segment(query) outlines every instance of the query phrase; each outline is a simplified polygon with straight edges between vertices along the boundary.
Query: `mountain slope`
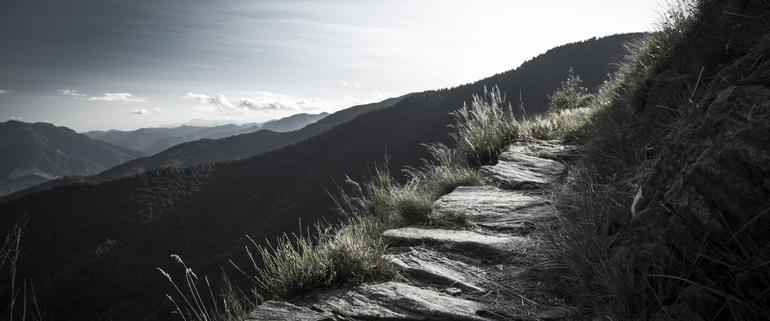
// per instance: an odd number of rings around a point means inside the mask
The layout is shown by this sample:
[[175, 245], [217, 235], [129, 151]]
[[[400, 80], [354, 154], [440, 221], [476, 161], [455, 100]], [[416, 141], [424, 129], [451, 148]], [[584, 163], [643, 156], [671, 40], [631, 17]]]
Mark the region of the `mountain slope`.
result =
[[27, 123], [16, 121], [8, 121], [0, 124], [0, 152], [3, 156], [0, 160], [0, 196], [24, 188], [63, 176], [72, 175], [93, 175], [126, 161], [139, 157], [141, 153], [91, 139], [65, 127], [58, 127], [45, 123]]
[[[497, 85], [510, 94], [521, 92], [529, 114], [546, 110], [546, 95], [559, 85], [571, 66], [584, 78], [587, 86], [596, 86], [605, 80], [616, 58], [621, 56], [624, 42], [638, 35], [619, 35], [561, 46], [523, 64], [519, 68], [468, 85], [410, 95], [390, 107], [363, 114], [295, 144], [243, 160], [184, 168], [165, 168], [98, 184], [87, 183], [61, 186], [1, 204], [0, 227], [7, 229], [26, 214], [28, 218], [21, 268], [40, 290], [42, 304], [65, 320], [89, 319], [150, 320], [173, 318], [161, 298], [166, 285], [154, 267], [159, 266], [174, 273], [180, 269], [167, 258], [170, 253], [179, 254], [200, 273], [215, 274], [231, 259], [242, 264], [245, 233], [257, 240], [270, 239], [285, 232], [296, 230], [299, 219], [305, 226], [324, 218], [334, 222], [333, 205], [327, 193], [348, 175], [355, 179], [365, 176], [376, 163], [382, 164], [386, 153], [391, 170], [418, 164], [420, 158], [427, 156], [422, 143], [450, 141], [447, 126], [453, 120], [449, 114], [485, 87]], [[322, 129], [323, 121], [312, 126]], [[58, 204], [55, 209], [44, 204]]]
[[198, 139], [209, 138], [207, 136], [233, 132], [254, 126], [257, 124], [249, 124], [244, 127], [232, 124], [212, 127], [188, 126], [185, 125], [172, 128], [143, 128], [131, 131], [121, 131], [117, 130], [84, 132], [83, 134], [97, 140], [103, 141], [111, 144], [135, 150], [140, 151], [147, 155], [152, 155], [174, 145], [185, 142]]
[[297, 130], [302, 128], [309, 124], [314, 123], [330, 114], [324, 112], [324, 113], [314, 114], [301, 113], [292, 115], [285, 118], [269, 121], [261, 125], [261, 129], [277, 132], [285, 132]]
[[[329, 115], [298, 130], [287, 132], [277, 132], [263, 129], [252, 133], [237, 135], [219, 139], [205, 139], [189, 142], [175, 146], [155, 155], [134, 160], [104, 172], [95, 177], [84, 179], [95, 181], [114, 179], [131, 175], [148, 170], [166, 167], [184, 167], [221, 161], [242, 159], [299, 142], [308, 138], [319, 134], [331, 128], [365, 113], [391, 106], [409, 95], [393, 98], [376, 103], [355, 106]], [[278, 123], [269, 123], [263, 124], [267, 127], [287, 128], [287, 124], [282, 121]]]
[[261, 129], [266, 129], [277, 132], [293, 131], [326, 117], [328, 113], [311, 114], [301, 113], [279, 119], [269, 121], [261, 125], [255, 123], [239, 125], [231, 124], [210, 127], [185, 125], [171, 128], [143, 128], [132, 131], [120, 131], [116, 130], [102, 131], [90, 131], [83, 134], [97, 140], [130, 149], [140, 151], [147, 155], [153, 155], [175, 145], [201, 139], [215, 139], [255, 132]]

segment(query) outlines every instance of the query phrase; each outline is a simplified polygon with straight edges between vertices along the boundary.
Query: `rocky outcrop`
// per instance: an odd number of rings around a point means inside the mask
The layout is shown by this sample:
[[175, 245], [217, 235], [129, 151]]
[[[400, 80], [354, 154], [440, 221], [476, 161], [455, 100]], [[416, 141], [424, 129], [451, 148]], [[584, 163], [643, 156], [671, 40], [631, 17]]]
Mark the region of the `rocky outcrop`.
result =
[[[531, 254], [538, 251], [538, 243], [528, 232], [528, 227], [554, 220], [559, 214], [545, 197], [544, 187], [560, 178], [566, 166], [555, 160], [568, 159], [577, 149], [552, 142], [531, 142], [536, 147], [529, 147], [515, 141], [500, 158], [497, 165], [481, 168], [488, 180], [506, 188], [530, 188], [526, 190], [508, 190], [493, 186], [462, 186], [436, 200], [435, 207], [439, 217], [457, 215], [465, 216], [470, 226], [466, 228], [449, 227], [409, 226], [384, 231], [382, 237], [390, 246], [384, 257], [400, 269], [400, 281], [358, 285], [349, 285], [336, 289], [327, 289], [295, 299], [292, 303], [268, 301], [249, 314], [248, 320], [460, 320], [568, 320], [572, 315], [572, 309], [561, 307], [538, 281], [527, 276], [527, 268], [538, 260]], [[552, 159], [536, 157], [546, 156]]]

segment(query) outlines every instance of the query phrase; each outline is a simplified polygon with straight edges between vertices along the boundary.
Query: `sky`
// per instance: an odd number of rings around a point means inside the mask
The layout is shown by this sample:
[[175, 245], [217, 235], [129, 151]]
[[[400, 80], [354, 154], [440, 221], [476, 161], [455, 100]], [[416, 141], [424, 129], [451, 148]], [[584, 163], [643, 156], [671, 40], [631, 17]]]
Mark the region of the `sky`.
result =
[[80, 131], [113, 129], [128, 130], [184, 123], [196, 119], [212, 122], [261, 122], [298, 113], [332, 112], [358, 104], [374, 102], [412, 92], [457, 86], [515, 68], [524, 61], [561, 44], [626, 32], [653, 31], [665, 6], [660, 0], [482, 0], [464, 1], [442, 0], [333, 0], [313, 1], [285, 0], [1, 0], [0, 7], [0, 121], [48, 122]]

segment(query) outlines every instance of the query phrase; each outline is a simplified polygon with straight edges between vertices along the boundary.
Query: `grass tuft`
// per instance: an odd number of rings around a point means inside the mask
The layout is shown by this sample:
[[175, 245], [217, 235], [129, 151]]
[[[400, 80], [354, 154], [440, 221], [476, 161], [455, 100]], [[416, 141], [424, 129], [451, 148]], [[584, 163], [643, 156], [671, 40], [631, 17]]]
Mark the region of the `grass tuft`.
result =
[[0, 246], [0, 282], [3, 286], [0, 290], [0, 295], [9, 300], [0, 306], [4, 314], [3, 317], [10, 321], [17, 320], [27, 320], [27, 318], [37, 321], [47, 319], [39, 305], [33, 283], [26, 278], [20, 278], [20, 272], [18, 268], [21, 256], [21, 244], [24, 229], [27, 221], [23, 220], [17, 224], [6, 234], [2, 244]]
[[177, 300], [172, 295], [166, 294], [167, 298], [175, 308], [174, 313], [184, 320], [197, 321], [231, 321], [242, 320], [243, 316], [256, 306], [256, 301], [247, 299], [247, 295], [232, 285], [226, 274], [222, 274], [222, 285], [219, 291], [214, 291], [208, 277], [199, 278], [184, 262], [178, 255], [170, 255], [182, 268], [185, 282], [179, 286], [170, 274], [161, 268], [156, 268], [169, 282], [175, 290]]
[[507, 102], [504, 94], [495, 86], [490, 90], [484, 89], [483, 95], [474, 95], [470, 105], [465, 104], [459, 109], [451, 114], [455, 117], [455, 124], [451, 126], [456, 132], [451, 134], [456, 143], [456, 151], [462, 158], [463, 163], [471, 168], [477, 168], [483, 165], [495, 163], [499, 154], [506, 143], [518, 137], [519, 131], [518, 124], [512, 111], [511, 104]]
[[[250, 251], [248, 254], [253, 263], [255, 274], [254, 279], [260, 294], [266, 294], [277, 297], [291, 297], [305, 291], [329, 285], [333, 282], [336, 276], [332, 263], [327, 252], [317, 247], [318, 243], [313, 241], [309, 236], [285, 234], [273, 244], [268, 243], [266, 247], [259, 245], [251, 239], [252, 244], [257, 250], [260, 261]], [[256, 263], [261, 261], [261, 267]]]

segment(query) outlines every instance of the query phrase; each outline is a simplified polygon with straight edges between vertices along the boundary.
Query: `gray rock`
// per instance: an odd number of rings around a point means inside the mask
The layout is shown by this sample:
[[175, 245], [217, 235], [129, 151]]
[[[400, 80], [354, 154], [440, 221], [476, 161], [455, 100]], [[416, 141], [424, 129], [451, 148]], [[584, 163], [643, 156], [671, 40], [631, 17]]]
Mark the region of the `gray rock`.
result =
[[450, 252], [451, 253], [444, 253], [447, 257], [453, 260], [459, 261], [469, 265], [475, 266], [479, 266], [483, 264], [483, 261], [479, 259], [463, 255], [458, 253], [454, 253]]
[[535, 223], [553, 220], [558, 216], [558, 211], [543, 197], [532, 195], [527, 195], [521, 192], [507, 191], [491, 186], [462, 186], [457, 188], [451, 193], [443, 196], [434, 203], [438, 213], [461, 212], [465, 214], [471, 222], [483, 227], [500, 230], [507, 229], [518, 229], [529, 223]]
[[318, 295], [314, 307], [323, 311], [328, 311], [349, 318], [359, 320], [413, 320], [480, 321], [489, 319], [479, 316], [477, 312], [489, 310], [487, 306], [480, 303], [459, 298], [401, 283], [393, 282], [371, 285], [364, 285], [356, 287], [339, 289]]
[[253, 311], [248, 314], [245, 321], [282, 321], [286, 320], [305, 321], [333, 321], [334, 319], [331, 314], [320, 313], [304, 307], [300, 307], [283, 301], [266, 301], [259, 306]]
[[440, 290], [444, 293], [448, 294], [452, 296], [458, 296], [462, 294], [462, 290], [458, 288], [452, 287], [450, 287]]
[[532, 242], [529, 238], [498, 234], [494, 234], [490, 235], [464, 230], [429, 229], [414, 227], [405, 227], [403, 228], [393, 229], [383, 232], [383, 238], [387, 241], [406, 245], [415, 244], [421, 244], [446, 245], [465, 252], [470, 255], [474, 254], [478, 255], [487, 256], [508, 255], [518, 253], [523, 253], [532, 246]]
[[433, 283], [457, 287], [470, 291], [481, 292], [486, 290], [479, 285], [483, 280], [484, 272], [477, 267], [472, 266], [459, 261], [452, 260], [430, 250], [422, 248], [392, 249], [400, 253], [386, 254], [386, 258], [398, 266], [404, 269], [404, 271], [413, 277], [417, 278], [429, 283]]
[[497, 165], [491, 166], [482, 166], [480, 172], [483, 178], [490, 182], [498, 184], [502, 187], [510, 189], [525, 188], [536, 188], [554, 182], [561, 174], [565, 168], [562, 164], [556, 161], [552, 160], [508, 152], [504, 152], [500, 154]]
[[565, 161], [575, 159], [579, 154], [579, 149], [577, 146], [569, 145], [564, 145], [559, 141], [554, 140], [548, 141], [534, 140], [536, 141], [520, 140], [515, 140], [508, 145], [506, 151], [516, 154], [520, 154], [542, 158]]

